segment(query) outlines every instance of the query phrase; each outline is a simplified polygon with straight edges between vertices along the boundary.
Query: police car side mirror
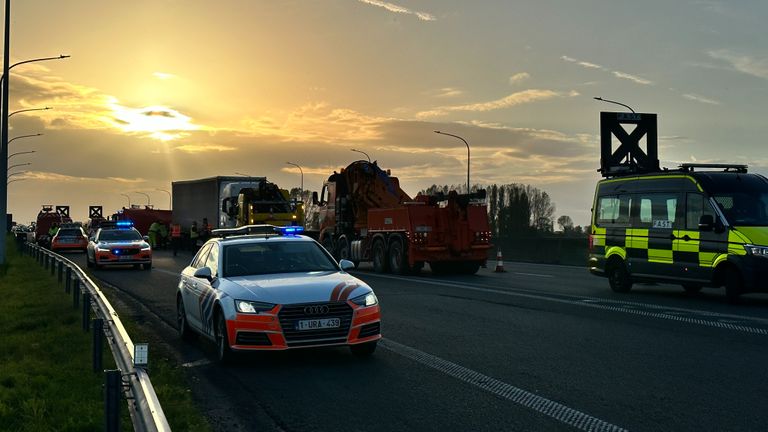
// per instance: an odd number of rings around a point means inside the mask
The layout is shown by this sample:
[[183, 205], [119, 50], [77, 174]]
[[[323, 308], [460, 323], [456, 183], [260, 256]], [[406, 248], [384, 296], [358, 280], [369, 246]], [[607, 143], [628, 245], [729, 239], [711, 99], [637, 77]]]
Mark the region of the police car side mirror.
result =
[[700, 231], [712, 231], [714, 228], [715, 222], [714, 224], [714, 219], [712, 215], [702, 215], [699, 220], [698, 227]]
[[196, 270], [193, 275], [194, 277], [208, 280], [209, 282], [212, 281], [212, 273], [210, 268], [208, 267], [203, 267]]
[[352, 261], [345, 259], [341, 259], [343, 260], [340, 260], [339, 264], [342, 270], [346, 271], [349, 270], [354, 269], [355, 265]]
[[146, 235], [142, 237], [143, 240], [147, 242], [149, 242], [149, 237], [150, 236]]
[[316, 191], [313, 191], [312, 194], [312, 201], [313, 205], [318, 205], [318, 195]]

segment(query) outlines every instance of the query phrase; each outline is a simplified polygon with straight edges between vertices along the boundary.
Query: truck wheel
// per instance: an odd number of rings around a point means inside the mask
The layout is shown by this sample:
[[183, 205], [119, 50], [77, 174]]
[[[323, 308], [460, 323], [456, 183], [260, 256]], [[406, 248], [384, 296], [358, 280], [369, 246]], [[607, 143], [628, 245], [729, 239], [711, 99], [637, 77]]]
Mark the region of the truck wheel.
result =
[[388, 266], [388, 262], [386, 254], [386, 249], [384, 243], [381, 239], [374, 240], [373, 249], [373, 261], [374, 271], [378, 273], [385, 273], [389, 270]]
[[472, 275], [476, 274], [480, 267], [480, 263], [472, 261], [468, 261], [466, 262], [462, 262], [458, 268], [462, 274]]
[[625, 293], [630, 291], [632, 286], [632, 282], [628, 272], [624, 263], [622, 260], [614, 260], [607, 266], [606, 271], [610, 286], [614, 292]]
[[346, 236], [341, 236], [338, 241], [337, 250], [338, 260], [345, 259], [351, 261], [350, 256], [351, 251], [350, 250], [350, 245], [349, 241]]
[[321, 244], [331, 255], [335, 256], [333, 247], [333, 243], [332, 239], [329, 235], [325, 235], [323, 239]]
[[401, 275], [409, 273], [409, 267], [403, 244], [400, 239], [396, 239], [390, 244], [389, 251], [389, 264], [392, 273]]

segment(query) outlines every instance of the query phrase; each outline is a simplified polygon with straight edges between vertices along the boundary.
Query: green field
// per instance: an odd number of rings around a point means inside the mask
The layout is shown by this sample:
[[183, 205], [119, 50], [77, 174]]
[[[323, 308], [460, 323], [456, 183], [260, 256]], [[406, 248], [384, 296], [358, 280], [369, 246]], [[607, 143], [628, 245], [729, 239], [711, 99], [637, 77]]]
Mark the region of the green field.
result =
[[[71, 296], [67, 296], [62, 285], [31, 258], [17, 254], [13, 241], [8, 241], [8, 263], [0, 272], [0, 430], [17, 431], [100, 431], [104, 429], [103, 373], [93, 373], [91, 355], [92, 333], [83, 331], [81, 321], [81, 308], [73, 309]], [[152, 346], [151, 380], [172, 430], [210, 431], [206, 421], [193, 404], [190, 390], [178, 365], [156, 347]], [[114, 368], [114, 361], [105, 340], [104, 369]], [[123, 430], [132, 430], [125, 403], [120, 424]], [[133, 340], [145, 340], [130, 322], [124, 322]]]

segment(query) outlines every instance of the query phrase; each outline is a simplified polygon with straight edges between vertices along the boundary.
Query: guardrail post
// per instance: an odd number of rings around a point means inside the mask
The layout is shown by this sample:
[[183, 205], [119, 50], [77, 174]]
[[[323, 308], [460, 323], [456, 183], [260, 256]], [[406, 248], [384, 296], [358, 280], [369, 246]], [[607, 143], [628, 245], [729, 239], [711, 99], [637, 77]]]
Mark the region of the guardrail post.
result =
[[69, 294], [71, 290], [72, 278], [72, 270], [69, 266], [68, 268], [67, 266], [65, 280], [66, 278], [65, 289], [65, 294]]
[[55, 257], [51, 256], [50, 269], [51, 270], [50, 274], [53, 276], [56, 272], [57, 265], [56, 265], [58, 261], [57, 260]]
[[47, 270], [48, 270], [49, 266], [49, 256], [48, 254], [44, 254], [44, 269]]
[[103, 319], [99, 318], [92, 319], [93, 335], [93, 371], [98, 372], [102, 370], [103, 356], [103, 346], [104, 328], [103, 330], [104, 323]]
[[84, 333], [89, 331], [90, 315], [90, 293], [87, 291], [83, 291], [82, 312], [82, 324]]
[[64, 265], [63, 261], [59, 261], [58, 269], [57, 278], [58, 283], [61, 283], [63, 278], [63, 271]]
[[121, 390], [122, 374], [120, 370], [107, 370], [105, 373], [105, 430], [108, 432], [119, 432], [120, 394]]
[[73, 308], [77, 309], [79, 305], [80, 289], [80, 280], [77, 278], [74, 279], [73, 296]]

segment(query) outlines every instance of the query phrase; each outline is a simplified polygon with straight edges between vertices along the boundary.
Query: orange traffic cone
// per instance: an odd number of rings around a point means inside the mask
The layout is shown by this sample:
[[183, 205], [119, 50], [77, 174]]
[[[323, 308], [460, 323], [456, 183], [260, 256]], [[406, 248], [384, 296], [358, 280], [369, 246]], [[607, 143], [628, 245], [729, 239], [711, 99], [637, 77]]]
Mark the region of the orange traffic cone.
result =
[[495, 270], [495, 272], [505, 272], [503, 262], [502, 252], [499, 249], [497, 252], [497, 262]]

